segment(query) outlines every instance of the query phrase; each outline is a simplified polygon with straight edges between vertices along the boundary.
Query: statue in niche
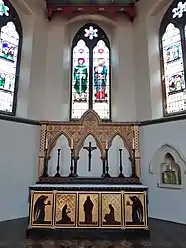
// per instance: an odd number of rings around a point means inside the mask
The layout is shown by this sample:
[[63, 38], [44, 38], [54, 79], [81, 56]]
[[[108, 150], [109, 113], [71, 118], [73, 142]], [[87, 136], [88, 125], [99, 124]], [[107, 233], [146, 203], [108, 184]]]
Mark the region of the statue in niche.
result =
[[170, 153], [166, 153], [166, 154], [164, 158], [164, 163], [162, 163], [162, 183], [165, 184], [181, 185], [181, 173], [180, 166], [176, 163], [174, 158]]

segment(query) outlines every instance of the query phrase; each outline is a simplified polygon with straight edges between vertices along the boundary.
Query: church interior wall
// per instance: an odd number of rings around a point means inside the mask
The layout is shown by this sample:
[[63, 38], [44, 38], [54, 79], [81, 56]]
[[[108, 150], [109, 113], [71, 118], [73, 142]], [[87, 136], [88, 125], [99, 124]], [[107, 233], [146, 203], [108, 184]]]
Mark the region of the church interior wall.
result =
[[96, 22], [106, 33], [109, 38], [111, 46], [112, 80], [112, 121], [132, 121], [136, 119], [135, 99], [134, 92], [134, 64], [133, 39], [132, 24], [127, 21], [129, 20], [114, 22], [114, 23], [105, 18], [90, 16], [84, 16], [78, 19], [74, 18], [73, 21], [67, 22], [63, 21], [62, 18], [56, 18], [50, 23], [48, 23], [48, 40], [46, 66], [46, 103], [48, 98], [54, 99], [46, 109], [45, 114], [45, 119], [58, 120], [64, 121], [69, 120], [70, 104], [69, 97], [70, 93], [71, 65], [71, 44], [75, 34], [81, 26], [88, 22]]
[[[155, 153], [155, 152], [165, 144], [167, 144], [174, 147], [184, 156], [186, 152], [185, 145], [186, 136], [185, 132], [186, 120], [177, 121], [159, 124], [144, 126], [140, 128], [140, 133], [141, 165], [141, 170], [142, 182], [149, 187], [148, 198], [149, 196], [149, 216], [155, 218], [176, 222], [181, 223], [186, 223], [185, 212], [185, 206], [186, 202], [185, 198], [186, 180], [185, 172], [186, 166], [185, 168], [185, 164], [182, 169], [182, 177], [183, 183], [180, 188], [164, 188], [158, 187], [157, 183], [159, 182], [155, 174], [151, 174], [149, 167]], [[155, 166], [160, 167], [158, 160], [156, 164], [152, 165]]]
[[37, 126], [0, 120], [1, 133], [0, 131], [1, 139], [0, 143], [1, 151], [1, 162], [0, 185], [0, 190], [1, 206], [0, 221], [15, 219], [28, 216], [28, 186], [36, 182], [37, 176], [38, 161], [40, 136], [40, 126]]
[[[135, 51], [135, 56], [136, 86], [136, 106], [137, 120], [141, 121], [149, 119], [163, 118], [161, 79], [160, 72], [159, 49], [159, 27], [164, 14], [172, 1], [163, 0], [158, 2], [154, 1], [140, 1], [138, 8], [138, 12], [141, 13], [136, 20], [134, 29]], [[165, 143], [178, 148], [182, 154], [185, 154], [185, 130], [186, 120], [178, 121], [140, 127], [140, 143], [141, 165], [142, 182], [149, 187], [149, 191], [148, 195], [149, 199], [149, 216], [155, 218], [181, 223], [186, 223], [184, 206], [186, 202], [184, 202], [185, 188], [185, 175], [182, 175], [184, 179], [182, 187], [180, 189], [170, 188], [162, 188], [157, 185], [158, 181], [155, 175], [150, 174], [149, 169], [149, 165], [156, 151]], [[184, 204], [178, 204], [178, 202], [182, 202]], [[161, 166], [158, 163], [157, 166]]]
[[45, 58], [47, 42], [46, 21], [41, 14], [41, 9], [37, 8], [37, 12], [34, 4], [30, 5], [25, 1], [19, 2], [15, 0], [11, 1], [19, 16], [22, 25], [23, 33], [22, 47], [21, 58], [21, 63], [19, 77], [19, 84], [17, 100], [17, 104], [16, 115], [17, 117], [33, 119], [38, 120], [43, 119], [44, 111], [43, 112], [45, 101], [44, 103], [45, 98], [40, 96], [44, 94], [45, 88], [45, 70], [46, 58]]
[[140, 121], [161, 118], [163, 117], [162, 91], [161, 82], [160, 70], [159, 49], [159, 29], [161, 21], [165, 12], [172, 1], [166, 0], [154, 1], [156, 0], [147, 1], [140, 1], [138, 5], [138, 11], [139, 15], [135, 21], [134, 30], [134, 39], [135, 43], [134, 47], [135, 51], [135, 91], [137, 120]]
[[[142, 1], [138, 3], [139, 15], [133, 24], [122, 19], [112, 23], [104, 18], [85, 17], [69, 22], [64, 21], [61, 17], [57, 17], [50, 23], [37, 13], [33, 15], [32, 11], [21, 9], [15, 4], [23, 26], [23, 44], [16, 116], [21, 117], [40, 120], [56, 120], [65, 121], [69, 120], [70, 67], [71, 51], [71, 42], [76, 31], [87, 21], [94, 21], [104, 29], [110, 40], [112, 52], [112, 121], [143, 121], [163, 117], [159, 58], [158, 39], [159, 25], [164, 12], [171, 2], [167, 0], [158, 1], [154, 0]], [[0, 121], [1, 125], [2, 148], [1, 159], [2, 168], [0, 194], [4, 201], [2, 205], [3, 210], [0, 220], [5, 220], [27, 216], [28, 185], [36, 181], [39, 145], [39, 127], [14, 123], [6, 121]], [[184, 207], [186, 203], [184, 195], [185, 185], [180, 189], [169, 189], [157, 187], [157, 181], [149, 172], [149, 164], [156, 150], [165, 143], [175, 145], [184, 155], [185, 149], [185, 129], [186, 121], [179, 121], [161, 124], [140, 127], [142, 182], [149, 187], [149, 213], [150, 217], [158, 218], [182, 223], [186, 223]], [[120, 146], [120, 142], [118, 137], [114, 143], [117, 150]], [[109, 161], [115, 164], [119, 163], [110, 157]], [[116, 173], [114, 166], [112, 174]], [[87, 157], [86, 150], [83, 154]], [[19, 139], [19, 146], [16, 144]], [[182, 205], [177, 203], [181, 201]]]

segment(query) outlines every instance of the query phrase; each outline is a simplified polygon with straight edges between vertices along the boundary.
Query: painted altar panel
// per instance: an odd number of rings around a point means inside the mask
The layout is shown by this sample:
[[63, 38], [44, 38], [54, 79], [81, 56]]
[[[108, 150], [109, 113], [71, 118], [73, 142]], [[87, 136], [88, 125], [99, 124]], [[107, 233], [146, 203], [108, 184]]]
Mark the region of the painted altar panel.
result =
[[121, 193], [102, 193], [101, 196], [101, 226], [104, 227], [116, 228], [121, 227], [122, 223], [122, 197]]
[[75, 227], [76, 225], [76, 214], [77, 198], [77, 194], [75, 193], [70, 193], [62, 192], [56, 194], [55, 203], [56, 201], [55, 214], [55, 226], [60, 228], [61, 227]]
[[54, 196], [52, 192], [33, 192], [31, 196], [31, 205], [30, 222], [32, 226], [39, 227], [47, 227], [52, 226], [53, 222], [53, 214], [54, 200]]
[[124, 191], [126, 190], [110, 191], [101, 190], [99, 191], [84, 191], [70, 190], [64, 191], [61, 188], [57, 189], [56, 188], [50, 191], [41, 190], [31, 191], [30, 211], [30, 215], [29, 229], [40, 228], [40, 229], [44, 228], [53, 229], [72, 228], [76, 229], [81, 228], [120, 229], [130, 229], [137, 230], [139, 229], [148, 230], [147, 215], [147, 199], [146, 190]]
[[86, 191], [86, 193], [79, 193], [78, 196], [78, 226], [81, 227], [90, 227], [90, 228], [99, 226], [99, 193], [88, 193], [88, 195]]
[[124, 219], [125, 227], [128, 228], [143, 228], [147, 226], [147, 217], [146, 198], [146, 193], [144, 192], [128, 192], [124, 194], [124, 205], [123, 209], [124, 213]]

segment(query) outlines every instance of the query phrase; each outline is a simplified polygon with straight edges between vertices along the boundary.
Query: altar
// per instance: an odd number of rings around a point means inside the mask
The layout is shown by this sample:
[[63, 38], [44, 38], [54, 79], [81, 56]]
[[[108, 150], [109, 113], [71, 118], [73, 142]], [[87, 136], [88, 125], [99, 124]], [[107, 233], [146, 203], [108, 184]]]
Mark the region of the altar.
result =
[[[29, 186], [29, 221], [27, 233], [27, 237], [54, 234], [58, 234], [65, 231], [75, 233], [81, 232], [90, 234], [95, 233], [112, 233], [131, 234], [135, 236], [149, 235], [148, 218], [148, 190], [146, 186], [142, 185], [140, 177], [139, 129], [138, 123], [119, 123], [103, 122], [93, 110], [88, 110], [78, 122], [41, 122], [41, 133], [40, 150], [38, 172], [38, 179], [35, 185]], [[118, 152], [118, 163], [116, 164], [110, 159], [114, 154], [113, 141], [117, 135], [120, 140]], [[61, 156], [61, 151], [64, 147], [60, 148], [60, 144], [56, 145], [61, 135], [65, 136], [67, 141], [67, 149], [69, 153], [63, 152], [64, 161], [60, 160]], [[82, 168], [87, 171], [87, 175], [96, 167], [100, 161], [99, 168], [99, 177], [94, 176], [94, 170], [91, 176], [82, 177], [79, 174]], [[79, 162], [80, 151], [84, 151], [85, 165], [83, 168], [84, 161]], [[56, 154], [56, 159], [54, 165], [50, 163], [52, 151]], [[90, 141], [85, 142], [90, 135], [96, 140], [93, 147]], [[128, 153], [125, 161], [123, 151], [125, 148]], [[127, 166], [130, 167], [130, 175], [127, 175]], [[49, 169], [52, 165], [54, 169], [53, 175]], [[99, 149], [100, 154], [95, 155]], [[69, 166], [66, 165], [69, 158]], [[66, 166], [65, 170], [62, 169]]]
[[30, 212], [29, 225], [27, 233], [28, 236], [38, 235], [45, 232], [54, 234], [60, 231], [70, 230], [74, 232], [82, 230], [87, 231], [87, 230], [96, 232], [133, 232], [134, 235], [141, 234], [149, 235], [147, 215], [147, 187], [140, 185], [120, 185], [114, 184], [110, 185], [104, 184], [81, 184], [77, 185], [71, 184], [66, 185], [42, 184], [30, 186]]

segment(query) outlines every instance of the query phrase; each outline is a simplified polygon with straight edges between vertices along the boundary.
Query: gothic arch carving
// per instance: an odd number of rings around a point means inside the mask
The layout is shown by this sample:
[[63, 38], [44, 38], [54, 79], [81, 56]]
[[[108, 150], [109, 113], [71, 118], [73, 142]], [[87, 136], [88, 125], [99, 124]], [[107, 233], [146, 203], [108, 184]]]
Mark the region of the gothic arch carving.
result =
[[186, 173], [186, 160], [183, 156], [181, 152], [175, 146], [168, 144], [164, 144], [159, 148], [157, 149], [152, 158], [149, 165], [149, 173], [152, 174], [156, 174], [157, 172], [158, 166], [163, 162], [164, 158], [164, 156], [168, 153], [170, 153], [174, 158], [176, 163], [183, 166], [181, 167], [184, 167], [184, 173]]
[[[110, 122], [112, 121], [105, 122], [100, 119], [96, 112], [92, 110], [88, 110], [82, 117], [80, 120], [76, 121], [63, 122], [59, 121], [41, 122], [41, 137], [40, 144], [39, 167], [39, 172], [41, 172], [44, 166], [45, 150], [47, 148], [48, 150], [48, 156], [55, 145], [58, 138], [63, 134], [67, 138], [69, 146], [71, 147], [73, 142], [73, 147], [75, 156], [78, 156], [81, 148], [85, 140], [88, 135], [92, 135], [95, 139], [100, 150], [102, 158], [105, 156], [105, 150], [108, 144], [112, 144], [113, 139], [117, 134], [121, 137], [127, 150], [131, 155], [133, 140], [135, 145], [136, 167], [140, 177], [140, 164], [139, 141], [139, 123], [133, 123], [135, 122], [128, 123]], [[48, 146], [46, 146], [46, 138], [48, 142]]]
[[80, 120], [80, 123], [83, 125], [91, 125], [98, 126], [101, 122], [101, 120], [99, 116], [95, 111], [90, 109], [91, 110], [86, 111], [82, 116]]
[[123, 133], [117, 132], [113, 134], [110, 138], [108, 142], [108, 147], [111, 147], [112, 145], [112, 143], [115, 137], [118, 136], [121, 138], [124, 144], [124, 145], [128, 151], [130, 155], [131, 151], [130, 146], [129, 147], [128, 143], [125, 138], [122, 134]]
[[101, 143], [100, 139], [93, 133], [90, 132], [90, 133], [85, 134], [80, 140], [77, 145], [76, 148], [76, 155], [78, 156], [81, 149], [82, 148], [85, 141], [87, 137], [91, 135], [95, 140], [98, 148], [99, 148], [100, 151], [102, 156], [104, 155], [104, 148]]
[[55, 136], [51, 139], [49, 144], [50, 144], [48, 148], [48, 154], [50, 154], [52, 150], [56, 144], [56, 143], [58, 139], [61, 135], [64, 135], [68, 141], [69, 147], [71, 144], [71, 139], [69, 135], [64, 131], [62, 131], [58, 133], [57, 132], [56, 136]]

